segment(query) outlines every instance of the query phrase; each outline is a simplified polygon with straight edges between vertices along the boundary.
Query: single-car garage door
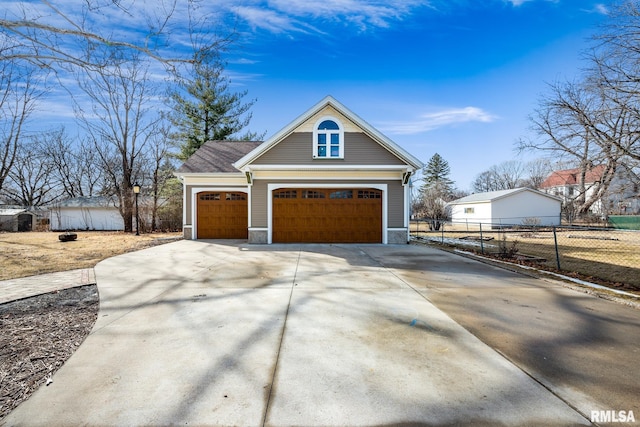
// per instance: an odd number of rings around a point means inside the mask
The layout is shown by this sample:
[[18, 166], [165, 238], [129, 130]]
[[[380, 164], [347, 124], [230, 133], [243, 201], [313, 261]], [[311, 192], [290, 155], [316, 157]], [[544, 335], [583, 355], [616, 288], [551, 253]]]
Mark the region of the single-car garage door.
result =
[[273, 219], [272, 242], [277, 243], [300, 242], [315, 243], [382, 243], [382, 191], [375, 189], [280, 189], [273, 192]]
[[247, 194], [239, 192], [204, 192], [198, 194], [197, 201], [197, 239], [246, 239], [248, 236], [248, 213]]

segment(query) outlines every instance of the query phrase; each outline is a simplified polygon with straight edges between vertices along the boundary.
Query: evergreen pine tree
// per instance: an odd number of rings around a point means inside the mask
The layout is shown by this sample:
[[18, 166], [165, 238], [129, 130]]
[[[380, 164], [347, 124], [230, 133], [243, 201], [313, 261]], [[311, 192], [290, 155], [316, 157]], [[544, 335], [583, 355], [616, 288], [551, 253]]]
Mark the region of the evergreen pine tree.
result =
[[424, 193], [428, 190], [433, 190], [444, 199], [450, 198], [454, 190], [454, 182], [449, 178], [450, 172], [450, 167], [447, 161], [437, 153], [435, 153], [424, 167], [422, 172], [423, 176], [423, 184], [420, 189], [421, 193]]
[[264, 136], [249, 132], [242, 135], [238, 133], [249, 124], [251, 117], [249, 110], [254, 104], [255, 100], [244, 103], [243, 98], [247, 95], [247, 91], [237, 92], [231, 92], [229, 79], [223, 74], [225, 66], [218, 60], [198, 62], [194, 63], [191, 78], [184, 78], [178, 81], [177, 89], [170, 93], [170, 104], [173, 110], [168, 118], [178, 131], [172, 135], [174, 142], [181, 149], [177, 157], [182, 160], [186, 160], [207, 141], [236, 139], [237, 140], [255, 140]]

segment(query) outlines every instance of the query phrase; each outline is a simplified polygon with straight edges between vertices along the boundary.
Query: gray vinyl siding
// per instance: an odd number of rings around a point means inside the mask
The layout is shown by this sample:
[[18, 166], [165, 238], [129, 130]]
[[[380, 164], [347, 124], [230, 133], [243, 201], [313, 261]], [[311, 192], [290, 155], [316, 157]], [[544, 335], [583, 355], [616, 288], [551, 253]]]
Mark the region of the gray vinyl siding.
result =
[[[316, 185], [320, 188], [329, 188], [333, 185], [340, 184], [352, 184], [356, 187], [361, 188], [369, 184], [387, 184], [388, 218], [387, 227], [394, 228], [404, 226], [404, 188], [400, 181], [386, 181], [376, 180], [363, 183], [362, 181], [348, 180], [336, 182], [337, 181], [285, 180], [277, 180], [278, 184], [286, 184], [291, 181], [291, 188], [295, 188], [297, 184], [309, 184]], [[267, 200], [268, 202], [267, 187], [268, 181], [262, 180], [255, 180], [252, 189], [252, 205], [251, 209], [252, 215], [252, 227], [267, 227]]]
[[193, 186], [186, 186], [184, 201], [185, 209], [185, 218], [183, 218], [184, 224], [192, 225], [192, 198]]
[[251, 227], [256, 227], [265, 228], [268, 226], [267, 221], [267, 211], [268, 207], [267, 198], [267, 181], [259, 180], [255, 180], [251, 189]]
[[404, 199], [404, 188], [400, 181], [391, 181], [387, 182], [388, 186], [388, 227], [393, 228], [399, 228], [404, 227], [404, 208], [405, 204]]
[[363, 133], [345, 133], [344, 159], [313, 159], [313, 133], [307, 132], [292, 133], [258, 158], [251, 164], [289, 165], [298, 164], [306, 166], [316, 164], [370, 165], [404, 165], [403, 161]]

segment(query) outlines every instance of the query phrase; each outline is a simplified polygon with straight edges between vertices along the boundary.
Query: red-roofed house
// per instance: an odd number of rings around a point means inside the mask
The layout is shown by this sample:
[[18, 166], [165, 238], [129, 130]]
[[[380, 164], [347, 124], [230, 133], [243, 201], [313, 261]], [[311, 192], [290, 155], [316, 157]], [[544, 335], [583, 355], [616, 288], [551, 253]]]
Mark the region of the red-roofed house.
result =
[[[549, 176], [540, 186], [540, 190], [555, 196], [561, 197], [565, 203], [576, 198], [581, 192], [582, 185], [581, 168], [573, 168], [564, 170], [554, 171]], [[587, 170], [584, 177], [585, 198], [590, 198], [598, 183], [602, 181], [605, 170], [605, 165], [598, 165]], [[602, 213], [602, 202], [598, 201], [592, 205], [590, 211], [597, 214]]]
[[[552, 195], [561, 197], [565, 203], [578, 198], [584, 186], [585, 199], [591, 198], [599, 188], [599, 184], [606, 179], [607, 169], [605, 165], [597, 165], [587, 170], [584, 176], [584, 185], [582, 185], [581, 168], [554, 171], [540, 186], [540, 190]], [[637, 212], [640, 206], [638, 202], [638, 186], [633, 184], [624, 168], [619, 168], [611, 179], [606, 190], [602, 195], [591, 207], [589, 211], [598, 215], [606, 215], [616, 213], [628, 214]]]

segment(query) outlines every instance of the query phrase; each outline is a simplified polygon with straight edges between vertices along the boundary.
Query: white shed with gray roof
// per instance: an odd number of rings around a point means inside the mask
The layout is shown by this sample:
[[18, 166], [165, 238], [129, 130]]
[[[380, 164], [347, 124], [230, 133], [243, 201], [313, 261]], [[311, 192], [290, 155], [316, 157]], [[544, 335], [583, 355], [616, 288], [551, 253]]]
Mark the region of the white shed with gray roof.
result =
[[15, 232], [20, 231], [32, 231], [34, 224], [34, 220], [35, 214], [23, 208], [2, 208], [0, 211], [0, 231], [11, 231]]
[[503, 225], [519, 225], [524, 224], [549, 225], [560, 225], [562, 199], [527, 187], [507, 190], [478, 193], [458, 199], [448, 204], [451, 209], [453, 223], [474, 223], [491, 224], [496, 226]]
[[50, 230], [124, 230], [124, 223], [123, 219], [114, 203], [110, 198], [101, 196], [93, 197], [79, 197], [66, 200], [55, 204], [49, 207], [50, 211]]

